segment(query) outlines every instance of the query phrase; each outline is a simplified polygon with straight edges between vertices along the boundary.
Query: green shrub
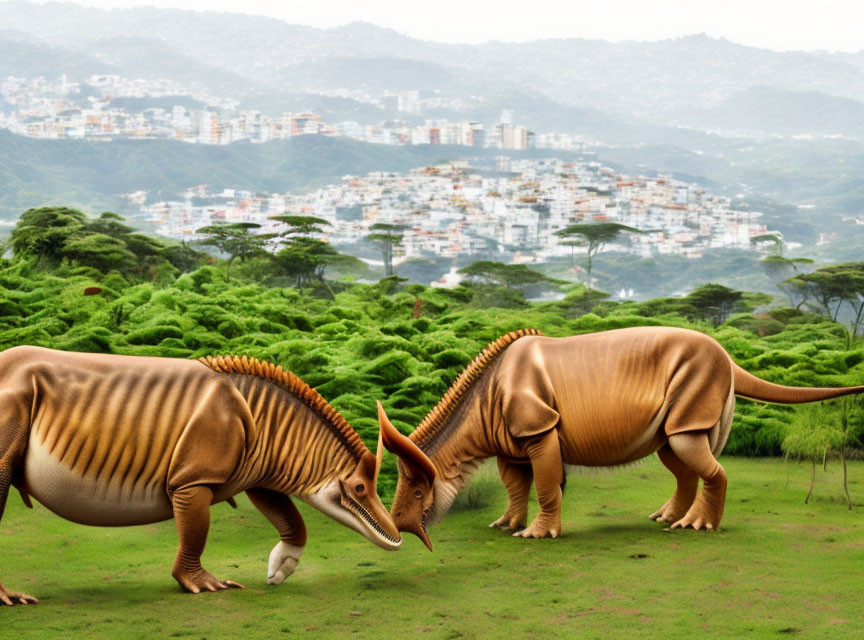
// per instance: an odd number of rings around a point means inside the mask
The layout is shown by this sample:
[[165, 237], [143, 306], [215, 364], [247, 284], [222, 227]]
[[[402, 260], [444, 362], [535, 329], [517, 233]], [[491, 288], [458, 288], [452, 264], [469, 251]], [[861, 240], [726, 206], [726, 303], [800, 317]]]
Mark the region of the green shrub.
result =
[[183, 333], [178, 327], [170, 326], [163, 326], [147, 327], [131, 332], [126, 335], [126, 341], [131, 345], [157, 345], [163, 340], [167, 338], [172, 338], [183, 339]]

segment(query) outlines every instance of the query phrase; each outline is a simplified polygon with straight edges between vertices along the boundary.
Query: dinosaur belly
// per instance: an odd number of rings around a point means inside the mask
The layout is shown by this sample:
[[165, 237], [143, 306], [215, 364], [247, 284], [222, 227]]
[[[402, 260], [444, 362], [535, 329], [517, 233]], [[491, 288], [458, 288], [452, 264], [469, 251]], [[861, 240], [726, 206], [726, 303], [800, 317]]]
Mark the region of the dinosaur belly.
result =
[[564, 422], [559, 433], [562, 451], [562, 457], [565, 464], [590, 467], [605, 467], [627, 465], [642, 459], [654, 453], [666, 442], [667, 438], [660, 427], [666, 412], [660, 410], [652, 418], [643, 406], [640, 412], [635, 411], [629, 415], [625, 412], [605, 420], [600, 412], [578, 422]]
[[24, 486], [28, 492], [49, 510], [73, 522], [96, 526], [120, 526], [146, 524], [171, 518], [173, 514], [170, 503], [164, 489], [159, 487], [137, 486], [131, 481], [123, 482], [104, 473], [88, 473], [83, 475], [75, 471], [63, 461], [56, 458], [35, 437], [31, 437], [24, 463]]

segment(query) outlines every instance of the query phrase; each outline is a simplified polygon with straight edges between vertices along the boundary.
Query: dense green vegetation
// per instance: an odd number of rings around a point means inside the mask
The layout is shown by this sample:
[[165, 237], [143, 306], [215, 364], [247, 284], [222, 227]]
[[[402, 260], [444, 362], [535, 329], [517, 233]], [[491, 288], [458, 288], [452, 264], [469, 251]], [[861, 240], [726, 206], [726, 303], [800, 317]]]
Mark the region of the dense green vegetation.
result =
[[[134, 232], [112, 213], [91, 219], [72, 209], [42, 209], [25, 212], [11, 237], [14, 259], [0, 261], [0, 349], [26, 343], [68, 350], [191, 358], [212, 353], [243, 353], [273, 361], [293, 371], [319, 390], [372, 445], [377, 431], [375, 400], [382, 400], [395, 423], [406, 432], [418, 424], [474, 355], [504, 332], [532, 326], [554, 337], [639, 325], [671, 325], [691, 328], [713, 335], [743, 367], [764, 378], [789, 385], [834, 386], [861, 384], [864, 379], [864, 352], [850, 342], [847, 328], [802, 304], [800, 309], [781, 307], [754, 316], [752, 311], [770, 301], [770, 296], [744, 293], [718, 285], [704, 285], [682, 297], [619, 303], [608, 301], [603, 293], [568, 284], [562, 301], [526, 303], [519, 285], [561, 286], [521, 265], [514, 273], [495, 263], [478, 263], [468, 284], [448, 291], [406, 283], [395, 275], [372, 285], [328, 278], [325, 261], [304, 278], [298, 280], [295, 261], [254, 246], [231, 266], [185, 245], [170, 245]], [[796, 424], [792, 407], [740, 401], [726, 452], [749, 455], [781, 455], [783, 442]], [[315, 243], [297, 243], [299, 220], [290, 221], [286, 245], [306, 260], [323, 260]], [[846, 445], [850, 452], [861, 447], [862, 418], [857, 404], [849, 414]], [[392, 489], [393, 460], [388, 460], [381, 493]], [[845, 294], [836, 292], [825, 308], [833, 313]], [[840, 408], [829, 404], [827, 411], [839, 420]]]
[[[38, 606], [1, 609], [0, 636], [15, 638], [262, 638], [325, 637], [454, 639], [459, 638], [748, 638], [753, 637], [860, 638], [864, 632], [860, 566], [864, 565], [864, 525], [858, 505], [852, 513], [844, 508], [837, 464], [829, 463], [828, 476], [820, 473], [810, 503], [802, 503], [810, 480], [810, 466], [777, 459], [722, 458], [730, 479], [723, 525], [717, 533], [670, 530], [646, 517], [670, 496], [675, 480], [658, 461], [607, 475], [571, 476], [562, 506], [563, 535], [557, 540], [521, 540], [485, 526], [502, 513], [507, 501], [493, 464], [487, 469], [492, 492], [482, 508], [455, 510], [430, 532], [436, 551], [430, 554], [416, 537], [407, 536], [399, 553], [388, 553], [308, 506], [299, 504], [310, 534], [306, 551], [295, 574], [278, 588], [264, 584], [267, 554], [278, 539], [273, 527], [240, 495], [237, 509], [216, 505], [203, 565], [218, 577], [235, 579], [248, 589], [196, 595], [183, 594], [170, 575], [177, 539], [174, 522], [118, 529], [81, 527], [61, 519], [40, 506], [29, 512], [12, 492], [3, 522], [3, 584], [35, 594], [42, 601]], [[860, 506], [864, 479], [864, 463], [850, 464], [850, 487]], [[537, 512], [533, 498], [529, 516]]]

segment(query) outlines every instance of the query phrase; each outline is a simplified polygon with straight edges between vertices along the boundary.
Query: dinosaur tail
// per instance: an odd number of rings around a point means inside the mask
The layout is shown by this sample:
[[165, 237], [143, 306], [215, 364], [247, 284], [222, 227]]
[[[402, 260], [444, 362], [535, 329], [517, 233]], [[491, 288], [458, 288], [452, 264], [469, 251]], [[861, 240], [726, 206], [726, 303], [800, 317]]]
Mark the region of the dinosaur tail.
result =
[[848, 395], [864, 393], [864, 386], [831, 388], [792, 387], [774, 384], [756, 377], [733, 362], [732, 364], [735, 395], [766, 402], [790, 404], [812, 402]]

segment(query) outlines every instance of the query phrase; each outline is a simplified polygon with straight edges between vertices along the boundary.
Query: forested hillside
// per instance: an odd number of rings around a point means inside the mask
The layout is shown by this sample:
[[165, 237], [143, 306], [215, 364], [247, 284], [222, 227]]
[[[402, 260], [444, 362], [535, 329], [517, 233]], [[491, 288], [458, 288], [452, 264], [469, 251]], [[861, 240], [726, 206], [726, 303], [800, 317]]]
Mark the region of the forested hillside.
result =
[[[716, 285], [702, 286], [684, 297], [622, 303], [608, 301], [605, 294], [577, 285], [562, 285], [522, 266], [517, 277], [500, 276], [494, 263], [478, 263], [464, 285], [450, 290], [405, 284], [397, 275], [369, 285], [347, 281], [343, 260], [317, 240], [293, 233], [275, 254], [264, 252], [245, 231], [235, 229], [234, 244], [222, 244], [229, 262], [199, 252], [203, 248], [169, 244], [134, 232], [112, 213], [92, 219], [70, 208], [26, 211], [11, 237], [13, 257], [0, 261], [0, 349], [27, 343], [65, 350], [190, 358], [208, 354], [247, 354], [272, 361], [298, 374], [334, 405], [372, 446], [378, 430], [374, 402], [381, 399], [397, 426], [408, 433], [436, 403], [461, 370], [488, 342], [511, 330], [532, 326], [554, 337], [639, 325], [668, 325], [691, 328], [716, 337], [740, 365], [763, 378], [790, 385], [843, 386], [864, 383], [864, 353], [845, 325], [831, 321], [855, 289], [860, 310], [862, 264], [839, 266], [820, 280], [819, 271], [784, 286], [800, 308], [780, 307], [753, 316], [753, 310], [771, 300], [767, 295], [742, 293]], [[781, 455], [784, 440], [799, 422], [792, 407], [740, 401], [727, 452], [748, 455]], [[844, 420], [848, 448], [861, 448], [861, 409], [829, 405], [829, 420]], [[521, 285], [565, 287], [565, 299], [541, 304], [525, 302]], [[395, 463], [388, 461], [382, 493], [391, 489]]]

